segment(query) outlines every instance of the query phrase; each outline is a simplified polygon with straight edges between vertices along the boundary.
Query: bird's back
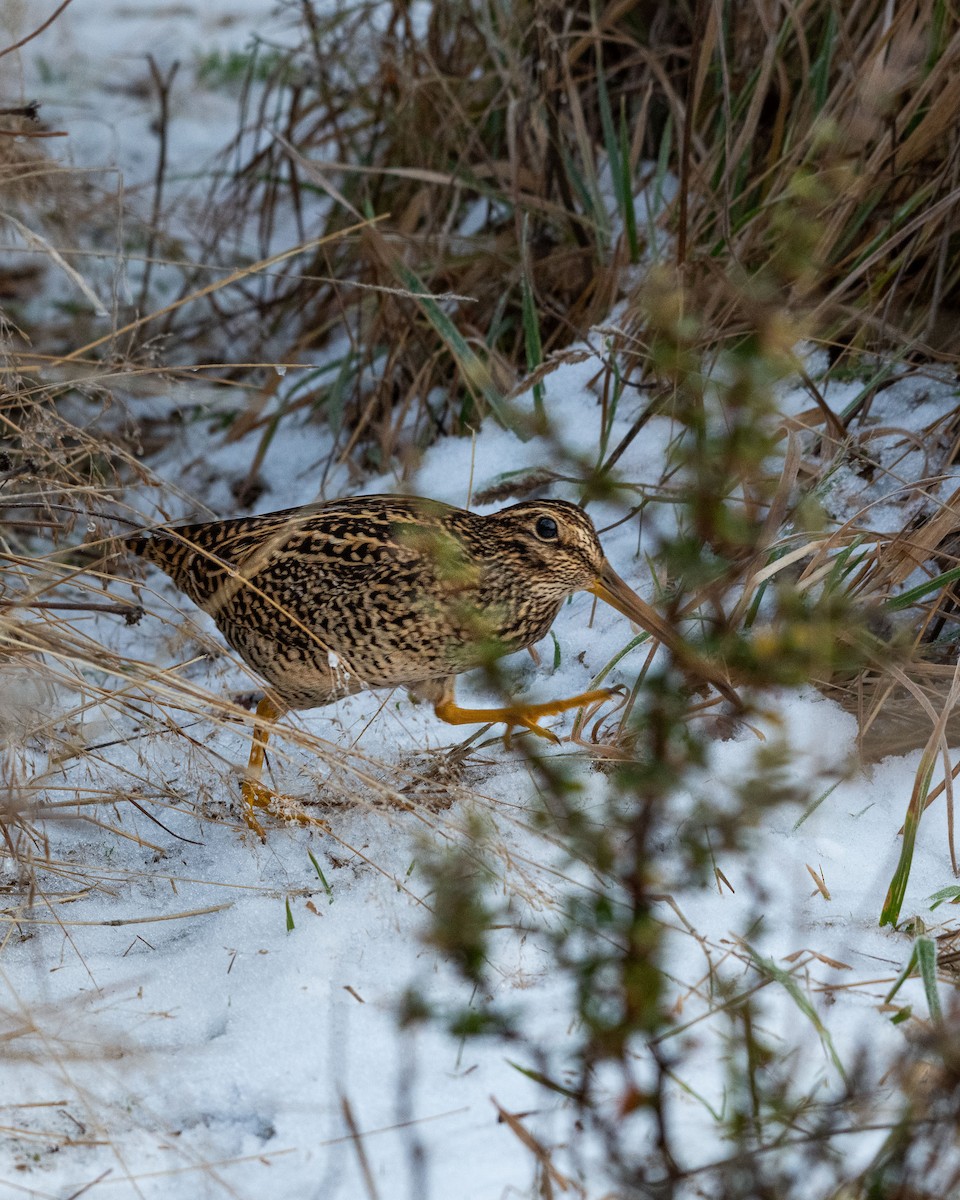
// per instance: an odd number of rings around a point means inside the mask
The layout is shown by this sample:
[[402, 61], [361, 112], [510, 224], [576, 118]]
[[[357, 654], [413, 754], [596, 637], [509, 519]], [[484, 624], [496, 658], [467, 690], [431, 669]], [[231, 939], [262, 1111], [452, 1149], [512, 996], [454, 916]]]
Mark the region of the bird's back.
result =
[[331, 502], [257, 516], [163, 528], [126, 538], [127, 547], [165, 571], [185, 594], [213, 617], [226, 638], [291, 707], [312, 707], [362, 687], [407, 685], [442, 678], [474, 666], [486, 657], [482, 644], [496, 634], [496, 617], [480, 594], [483, 578], [481, 518], [464, 510], [416, 498], [373, 496]]

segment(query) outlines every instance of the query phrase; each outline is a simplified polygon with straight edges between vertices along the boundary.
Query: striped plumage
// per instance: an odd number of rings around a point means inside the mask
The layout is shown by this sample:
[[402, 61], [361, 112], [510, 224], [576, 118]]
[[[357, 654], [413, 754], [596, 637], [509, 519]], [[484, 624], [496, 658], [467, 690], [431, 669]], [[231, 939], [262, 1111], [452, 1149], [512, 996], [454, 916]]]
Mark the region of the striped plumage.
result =
[[[500, 721], [552, 737], [537, 724], [541, 718], [609, 696], [605, 689], [539, 705], [515, 705], [492, 709], [462, 709], [454, 702], [454, 676], [544, 638], [566, 598], [580, 589], [593, 592], [677, 650], [681, 645], [670, 627], [616, 575], [607, 562], [591, 519], [572, 503], [542, 500], [519, 503], [487, 516], [416, 497], [363, 496], [262, 515], [160, 528], [123, 539], [125, 546], [163, 569], [184, 593], [213, 617], [226, 639], [269, 686], [258, 713], [264, 723], [284, 710], [320, 706], [363, 688], [404, 686], [433, 703], [438, 717], [455, 724]], [[243, 794], [250, 805], [266, 804], [270, 797], [258, 782], [267, 735], [263, 724], [257, 731]], [[260, 828], [250, 812], [247, 822]]]
[[[264, 515], [167, 528], [128, 538], [126, 546], [163, 569], [186, 595], [214, 618], [225, 638], [263, 678], [286, 708], [317, 707], [363, 687], [414, 686], [455, 675], [544, 638], [566, 597], [600, 578], [604, 556], [590, 517], [572, 504], [554, 501], [520, 503], [488, 517], [423, 499], [372, 496], [326, 503]], [[537, 534], [538, 523], [549, 532], [556, 526], [556, 538]]]

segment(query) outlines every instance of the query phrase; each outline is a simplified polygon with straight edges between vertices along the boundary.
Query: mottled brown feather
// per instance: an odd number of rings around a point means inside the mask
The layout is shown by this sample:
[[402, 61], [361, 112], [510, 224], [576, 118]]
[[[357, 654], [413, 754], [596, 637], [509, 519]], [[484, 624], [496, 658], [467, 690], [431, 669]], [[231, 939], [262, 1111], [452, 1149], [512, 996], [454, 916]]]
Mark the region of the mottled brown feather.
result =
[[[420, 498], [367, 495], [258, 516], [166, 527], [124, 539], [127, 547], [164, 570], [187, 596], [213, 617], [227, 641], [264, 680], [282, 706], [297, 709], [322, 705], [363, 688], [405, 686], [435, 700], [451, 677], [544, 638], [567, 596], [596, 582], [605, 558], [591, 519], [578, 507], [561, 501], [526, 501], [487, 516]], [[557, 537], [543, 537], [537, 525], [545, 519], [556, 523]]]

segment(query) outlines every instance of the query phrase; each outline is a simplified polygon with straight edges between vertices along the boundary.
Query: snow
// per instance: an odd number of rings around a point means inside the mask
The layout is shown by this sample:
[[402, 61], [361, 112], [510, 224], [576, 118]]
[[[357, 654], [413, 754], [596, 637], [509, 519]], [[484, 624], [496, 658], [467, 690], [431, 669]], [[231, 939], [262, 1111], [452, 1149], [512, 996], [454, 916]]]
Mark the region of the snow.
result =
[[[537, 1195], [537, 1160], [497, 1112], [524, 1113], [563, 1171], [571, 1109], [512, 1066], [518, 1051], [494, 1040], [459, 1042], [434, 1025], [398, 1025], [403, 996], [413, 987], [441, 1006], [463, 1002], [451, 968], [421, 940], [430, 890], [418, 866], [428, 846], [459, 840], [475, 815], [482, 820], [502, 888], [548, 920], [563, 886], [591, 886], [530, 817], [534, 783], [524, 755], [494, 741], [461, 778], [446, 782], [442, 752], [460, 740], [405, 694], [359, 693], [330, 708], [286, 717], [270, 740], [273, 778], [325, 826], [269, 819], [265, 845], [237, 820], [238, 779], [248, 754], [250, 719], [227, 700], [258, 683], [168, 580], [152, 572], [140, 594], [149, 614], [137, 628], [103, 616], [82, 627], [145, 667], [179, 663], [183, 692], [165, 698], [102, 667], [100, 703], [85, 702], [67, 664], [57, 686], [5, 668], [0, 725], [15, 782], [65, 805], [47, 827], [61, 874], [43, 873], [44, 894], [31, 898], [5, 879], [0, 985], [1, 1196], [312, 1197], [404, 1196], [486, 1200]], [[704, 1015], [706, 957], [745, 987], [755, 979], [730, 950], [748, 935], [755, 952], [796, 973], [844, 1064], [867, 1045], [878, 1080], [906, 1040], [881, 1003], [910, 956], [910, 939], [877, 925], [920, 752], [859, 766], [854, 717], [811, 689], [766, 697], [766, 712], [713, 747], [701, 778], [664, 813], [661, 876], [673, 893], [659, 915], [673, 930], [668, 974], [681, 1023]], [[243, 48], [252, 28], [273, 30], [270, 6], [259, 1], [158, 6], [78, 0], [20, 56], [27, 92], [48, 100], [51, 120], [68, 124], [76, 163], [121, 166], [132, 187], [151, 173], [150, 106], [129, 87], [105, 110], [98, 88], [142, 77], [144, 45], [167, 65], [195, 48]], [[212, 436], [210, 418], [232, 398], [199, 384], [129, 401], [138, 415], [191, 412], [148, 465], [171, 489], [140, 488], [125, 499], [150, 520], [233, 510], [232, 484], [246, 475], [259, 438]], [[758, 755], [784, 744], [783, 786], [823, 779], [823, 801], [811, 811], [787, 803], [761, 813], [747, 853], [719, 855], [727, 887], [681, 886], [672, 831], [695, 819], [704, 794], [719, 805], [758, 770]], [[475, 438], [444, 439], [425, 454], [416, 491], [459, 505], [505, 478], [549, 463], [557, 443], [541, 437], [522, 442], [490, 421]], [[519, 692], [537, 698], [578, 693], [631, 636], [622, 618], [581, 594], [557, 618], [558, 667], [550, 639], [541, 646], [543, 665], [515, 658]], [[541, 943], [505, 931], [494, 940], [495, 993], [554, 1046], [560, 1074], [570, 1030], [569, 999]], [[727, 1152], [714, 1112], [724, 1108], [723, 1030], [705, 1020], [682, 1031], [687, 1072], [670, 1101], [697, 1165]], [[312, 502], [333, 438], [316, 425], [284, 420], [267, 452], [259, 512]], [[584, 347], [581, 361], [562, 362], [544, 379], [546, 408], [567, 452], [594, 454], [603, 430], [592, 383], [601, 363]], [[842, 1081], [821, 1036], [784, 987], [764, 989], [763, 1024], [782, 1045], [795, 1047], [796, 1087], [839, 1092]], [[921, 455], [880, 432], [871, 452], [896, 457], [905, 492], [893, 492], [887, 475], [835, 477], [829, 503], [870, 502], [874, 528], [901, 529], [905, 499], [927, 472]], [[173, 126], [174, 168], [185, 172], [220, 149], [235, 107], [220, 93], [179, 93]], [[877, 395], [872, 414], [879, 430], [921, 429], [957, 403], [951, 386], [902, 380]], [[929, 916], [927, 897], [951, 881], [943, 801], [924, 816], [904, 911]], [[610, 562], [645, 596], [651, 592], [644, 554], [656, 550], [655, 530], [625, 524], [603, 535]], [[672, 430], [654, 417], [620, 462], [630, 479], [657, 480]], [[586, 1146], [580, 1182], [589, 1198], [609, 1194], [597, 1147]], [[101, 791], [103, 827], [74, 818], [71, 795]], [[602, 782], [585, 755], [577, 763], [585, 812], [596, 806]], [[634, 421], [640, 402], [617, 413], [607, 438], [614, 447]], [[461, 701], [491, 702], [482, 678], [460, 680]], [[798, 387], [783, 390], [783, 412], [804, 412], [810, 398]], [[631, 683], [643, 651], [621, 661], [609, 681]], [[897, 998], [924, 1013], [923, 987], [910, 980]], [[859, 395], [859, 383], [828, 391], [835, 412]], [[122, 685], [137, 698], [141, 719], [109, 695]], [[343, 469], [329, 474], [324, 494], [339, 495], [349, 481]], [[40, 83], [40, 56], [63, 65], [50, 85]], [[884, 1137], [876, 1132], [849, 1149], [865, 1159]], [[944, 498], [957, 486], [951, 479], [922, 486]], [[35, 731], [55, 713], [61, 740]], [[370, 493], [394, 488], [388, 475], [364, 484]], [[570, 758], [570, 744], [537, 750]], [[569, 733], [571, 714], [553, 724]]]

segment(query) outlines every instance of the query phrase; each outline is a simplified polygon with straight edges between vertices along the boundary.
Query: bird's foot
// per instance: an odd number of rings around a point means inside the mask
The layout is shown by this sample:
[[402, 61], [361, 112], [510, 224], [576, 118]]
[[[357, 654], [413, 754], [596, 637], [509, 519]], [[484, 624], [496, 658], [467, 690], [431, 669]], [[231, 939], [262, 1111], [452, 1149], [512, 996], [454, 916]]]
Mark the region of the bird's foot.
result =
[[541, 719], [608, 699], [615, 693], [608, 689], [597, 689], [568, 698], [539, 704], [520, 704], [488, 709], [462, 708], [451, 699], [444, 699], [435, 705], [436, 716], [450, 724], [505, 723], [508, 727], [508, 736], [510, 728], [523, 727], [536, 735], [558, 744], [561, 739], [551, 731], [538, 724]]
[[317, 827], [329, 833], [329, 826], [326, 821], [309, 815], [304, 811], [301, 803], [294, 797], [277, 793], [257, 781], [246, 779], [242, 781], [241, 790], [243, 805], [243, 818], [248, 827], [265, 843], [266, 833], [256, 814], [256, 809], [262, 809], [283, 820], [294, 821], [302, 825]]

